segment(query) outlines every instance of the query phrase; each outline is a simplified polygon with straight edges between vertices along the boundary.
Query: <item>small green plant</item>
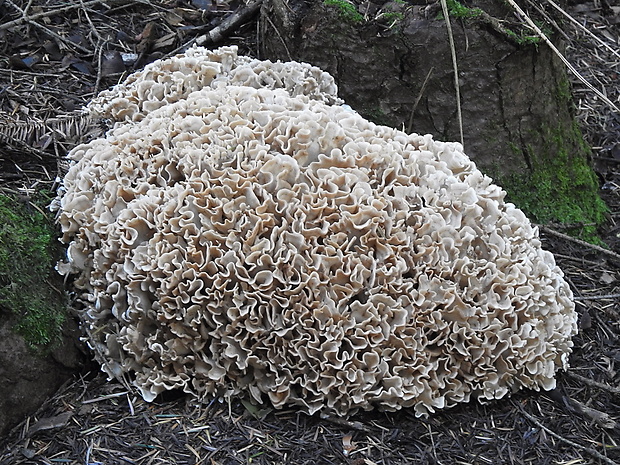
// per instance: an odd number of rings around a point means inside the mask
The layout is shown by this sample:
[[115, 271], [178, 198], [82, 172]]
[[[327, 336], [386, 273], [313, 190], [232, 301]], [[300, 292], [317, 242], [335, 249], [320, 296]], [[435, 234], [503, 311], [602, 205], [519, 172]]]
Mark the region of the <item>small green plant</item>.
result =
[[[504, 25], [501, 29], [503, 33], [507, 35], [513, 42], [519, 45], [538, 45], [544, 40], [532, 30], [524, 25], [516, 25], [512, 27], [518, 30], [510, 29], [508, 25]], [[449, 15], [454, 18], [468, 20], [479, 19], [485, 22], [489, 22], [489, 15], [479, 8], [471, 8], [464, 5], [457, 0], [446, 0]], [[540, 30], [549, 38], [552, 32], [548, 25], [540, 21], [534, 21]], [[443, 14], [439, 13], [437, 20], [444, 20]]]
[[[61, 292], [52, 285], [55, 241], [53, 222], [36, 204], [31, 204], [14, 196], [0, 195], [0, 309], [14, 315], [16, 322], [14, 328], [32, 348], [43, 349], [57, 341], [60, 334], [60, 329], [65, 317], [65, 303]], [[40, 203], [45, 204], [47, 199], [41, 199]]]
[[387, 12], [382, 14], [381, 13], [381, 18], [386, 22], [390, 24], [394, 24], [395, 23], [403, 20], [404, 18], [404, 14], [399, 12]]
[[364, 21], [364, 17], [358, 12], [355, 5], [345, 0], [324, 0], [323, 4], [329, 6], [337, 8], [339, 14], [344, 20], [349, 21], [353, 23], [360, 23]]
[[467, 7], [462, 4], [457, 0], [447, 0], [447, 4], [449, 15], [455, 18], [462, 19], [472, 19], [480, 17], [484, 12], [479, 8], [471, 8]]
[[541, 43], [542, 39], [537, 35], [525, 34], [523, 30], [518, 33], [513, 31], [514, 30], [506, 29], [506, 34], [512, 38], [517, 44], [522, 45], [537, 45]]

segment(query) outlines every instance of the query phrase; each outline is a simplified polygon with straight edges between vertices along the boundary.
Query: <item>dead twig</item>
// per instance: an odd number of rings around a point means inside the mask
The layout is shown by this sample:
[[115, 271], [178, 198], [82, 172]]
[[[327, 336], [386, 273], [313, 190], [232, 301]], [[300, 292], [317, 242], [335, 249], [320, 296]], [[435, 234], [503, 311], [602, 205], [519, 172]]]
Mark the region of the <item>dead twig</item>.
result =
[[620, 395], [620, 388], [608, 385], [604, 383], [598, 382], [589, 378], [584, 377], [575, 373], [572, 371], [566, 371], [567, 375], [574, 379], [587, 385], [593, 387], [609, 392], [615, 395]]
[[454, 80], [456, 99], [457, 118], [459, 126], [460, 142], [463, 147], [464, 145], [464, 137], [461, 106], [460, 97], [460, 84], [459, 80], [457, 59], [454, 41], [448, 8], [447, 4], [447, 0], [441, 0], [441, 4], [447, 28], [449, 42], [454, 73]]
[[202, 45], [212, 43], [216, 43], [222, 40], [234, 31], [239, 26], [249, 20], [258, 10], [262, 4], [262, 0], [254, 0], [246, 5], [237, 9], [236, 11], [224, 19], [221, 24], [217, 26], [205, 34], [196, 38], [194, 42], [198, 45]]
[[120, 397], [127, 395], [130, 391], [120, 391], [122, 392], [113, 393], [102, 396], [92, 399], [90, 399], [82, 401], [82, 404], [87, 404], [104, 401], [108, 400], [113, 398]]
[[596, 251], [614, 259], [620, 261], [620, 254], [604, 248], [570, 236], [566, 234], [562, 233], [543, 225], [537, 225], [541, 231], [545, 233], [550, 234], [563, 239], [567, 240]]
[[593, 267], [600, 267], [605, 265], [607, 263], [603, 260], [599, 261], [593, 261], [578, 257], [575, 257], [555, 252], [554, 255], [556, 258], [560, 258], [565, 260], [578, 263], [582, 265], [587, 265]]
[[265, 18], [273, 29], [280, 40], [287, 54], [288, 58], [288, 59], [292, 61], [292, 56], [285, 42], [276, 26], [269, 17], [266, 14]]
[[[25, 16], [19, 18], [0, 25], [0, 31], [10, 29], [24, 22], [28, 22], [66, 12], [72, 10], [90, 6], [97, 4], [102, 4], [104, 0], [92, 0], [90, 1], [76, 4], [72, 4], [47, 11]], [[23, 14], [26, 12], [20, 10], [17, 6], [13, 4], [14, 7]]]
[[613, 429], [617, 426], [617, 422], [607, 413], [590, 407], [578, 400], [567, 397], [566, 400], [574, 411], [579, 414], [590, 420], [600, 428], [609, 429]]
[[369, 434], [376, 433], [378, 429], [367, 425], [358, 421], [353, 421], [338, 417], [325, 416], [323, 419], [329, 422], [339, 426], [348, 428], [364, 432]]
[[38, 28], [47, 34], [66, 44], [66, 45], [70, 47], [74, 47], [85, 53], [89, 54], [93, 54], [93, 51], [60, 35], [48, 28], [31, 19], [26, 13], [26, 10], [23, 10], [17, 5], [10, 0], [5, 0], [9, 5], [22, 14], [22, 20], [27, 23], [32, 25]]
[[578, 296], [573, 298], [573, 300], [577, 301], [590, 300], [601, 300], [612, 299], [616, 299], [620, 298], [620, 294], [605, 294], [605, 295], [583, 296]]
[[99, 93], [100, 85], [101, 85], [102, 73], [103, 65], [102, 67], [103, 59], [103, 45], [99, 45], [97, 53], [97, 75], [94, 88], [93, 94], [96, 95]]
[[582, 445], [563, 437], [546, 426], [534, 416], [527, 412], [520, 406], [516, 404], [512, 401], [513, 405], [518, 408], [522, 415], [524, 416], [538, 427], [550, 435], [562, 442], [572, 447], [582, 451], [608, 465], [618, 465], [618, 464], [596, 450]]
[[412, 131], [413, 125], [414, 114], [424, 93], [431, 76], [434, 70], [434, 67], [431, 67], [424, 80], [422, 84], [421, 88], [412, 108], [408, 124], [407, 131], [409, 134]]

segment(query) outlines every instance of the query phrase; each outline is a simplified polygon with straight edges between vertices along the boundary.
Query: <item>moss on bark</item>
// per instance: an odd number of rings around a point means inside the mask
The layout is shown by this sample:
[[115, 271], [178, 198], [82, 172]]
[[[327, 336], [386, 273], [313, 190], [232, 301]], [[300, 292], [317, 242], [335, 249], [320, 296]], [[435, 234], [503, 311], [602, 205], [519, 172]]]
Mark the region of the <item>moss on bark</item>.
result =
[[590, 242], [599, 243], [597, 229], [606, 219], [608, 208], [599, 195], [598, 179], [589, 164], [590, 149], [585, 143], [577, 124], [573, 123], [569, 128], [561, 125], [544, 127], [544, 145], [537, 147], [527, 146], [527, 153], [523, 154], [521, 149], [513, 147], [514, 151], [532, 161], [529, 172], [525, 173], [515, 173], [498, 178], [497, 182], [505, 188], [508, 193], [508, 200], [514, 203], [536, 222], [543, 223], [553, 222], [575, 226], [568, 232]]
[[52, 220], [40, 206], [46, 204], [48, 199], [39, 194], [32, 204], [14, 196], [0, 195], [0, 308], [16, 317], [15, 331], [21, 335], [32, 348], [43, 350], [50, 348], [59, 340], [61, 327], [66, 317], [66, 305], [63, 292], [57, 289], [53, 282], [57, 280], [54, 270], [56, 234]]
[[[490, 175], [509, 192], [509, 199], [528, 214], [532, 220], [542, 223], [554, 222], [579, 225], [569, 233], [595, 242], [597, 226], [604, 222], [606, 207], [600, 198], [597, 179], [589, 164], [590, 153], [575, 122], [570, 85], [564, 63], [544, 44], [536, 45], [540, 40], [518, 21], [504, 21], [513, 15], [513, 9], [499, 0], [448, 0], [450, 13], [465, 20], [452, 24], [458, 62], [465, 151], [482, 171]], [[276, 38], [265, 20], [261, 53], [267, 58], [276, 59], [286, 56], [318, 66], [334, 75], [339, 87], [339, 94], [346, 103], [374, 122], [399, 128], [404, 127], [420, 134], [432, 134], [438, 140], [458, 140], [459, 132], [453, 76], [454, 71], [445, 24], [426, 14], [427, 9], [405, 8], [397, 29], [386, 30], [384, 26], [368, 20], [363, 26], [342, 21], [334, 8], [326, 8], [323, 2], [265, 0], [264, 16], [272, 15], [271, 23], [285, 25]], [[559, 49], [563, 48], [560, 37], [552, 37]]]

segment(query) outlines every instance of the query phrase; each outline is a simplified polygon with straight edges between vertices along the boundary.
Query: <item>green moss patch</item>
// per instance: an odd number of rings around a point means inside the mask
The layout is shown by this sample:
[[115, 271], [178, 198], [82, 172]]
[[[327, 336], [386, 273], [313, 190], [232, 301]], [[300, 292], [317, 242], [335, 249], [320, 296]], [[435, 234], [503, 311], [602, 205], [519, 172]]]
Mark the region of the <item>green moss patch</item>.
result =
[[[0, 307], [15, 316], [17, 323], [14, 328], [32, 348], [44, 348], [57, 342], [66, 314], [66, 307], [62, 293], [52, 284], [56, 275], [53, 267], [55, 260], [55, 233], [52, 219], [47, 216], [39, 206], [11, 196], [0, 195]], [[39, 203], [43, 205], [47, 203], [47, 199], [41, 198]]]
[[[598, 180], [588, 162], [589, 148], [584, 142], [579, 129], [575, 123], [570, 129], [556, 128], [545, 128], [545, 143], [541, 148], [527, 147], [532, 161], [531, 172], [522, 174], [514, 174], [498, 179], [498, 183], [504, 187], [508, 193], [507, 199], [519, 207], [534, 221], [540, 223], [558, 223], [575, 226], [568, 231], [573, 235], [594, 243], [600, 243], [597, 233], [597, 227], [604, 223], [608, 209], [606, 205], [599, 195]], [[575, 147], [574, 153], [570, 147]]]
[[360, 23], [364, 22], [364, 17], [357, 11], [357, 7], [353, 4], [345, 0], [324, 0], [323, 4], [328, 6], [335, 7], [338, 11], [340, 17], [344, 20], [354, 23]]
[[471, 8], [467, 7], [456, 0], [447, 0], [446, 3], [448, 10], [449, 15], [455, 18], [462, 19], [471, 19], [478, 18], [483, 15], [483, 11], [479, 8]]
[[[502, 21], [492, 17], [479, 7], [469, 7], [461, 3], [457, 0], [446, 0], [446, 4], [449, 16], [461, 20], [477, 20], [489, 25], [498, 32], [506, 36], [512, 42], [520, 46], [537, 45], [543, 42], [542, 38], [532, 32], [531, 28], [523, 23]], [[553, 31], [544, 23], [539, 21], [535, 21], [538, 27], [549, 37]], [[445, 20], [442, 12], [437, 15], [437, 20]]]

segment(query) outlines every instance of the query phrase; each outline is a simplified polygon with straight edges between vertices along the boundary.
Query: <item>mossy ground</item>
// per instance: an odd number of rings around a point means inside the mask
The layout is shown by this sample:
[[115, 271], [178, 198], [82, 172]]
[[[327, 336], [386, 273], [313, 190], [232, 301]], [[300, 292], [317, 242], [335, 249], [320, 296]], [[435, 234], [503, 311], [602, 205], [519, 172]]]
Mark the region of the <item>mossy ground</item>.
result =
[[41, 207], [47, 204], [49, 199], [39, 193], [34, 200], [27, 201], [8, 195], [0, 195], [0, 308], [16, 317], [17, 324], [13, 327], [26, 341], [33, 348], [44, 350], [58, 341], [61, 326], [66, 316], [66, 307], [62, 292], [57, 290], [54, 285], [55, 236], [53, 221]]
[[[590, 242], [597, 243], [601, 242], [597, 235], [597, 228], [605, 222], [608, 209], [599, 194], [598, 180], [588, 161], [589, 148], [584, 142], [580, 131], [576, 123], [568, 129], [560, 127], [544, 127], [544, 144], [536, 153], [534, 147], [527, 147], [533, 161], [530, 172], [526, 174], [513, 174], [497, 179], [498, 183], [504, 187], [508, 194], [507, 200], [512, 201], [534, 221], [542, 224], [551, 222], [574, 226], [567, 232]], [[569, 151], [572, 146], [576, 149], [574, 153]]]

